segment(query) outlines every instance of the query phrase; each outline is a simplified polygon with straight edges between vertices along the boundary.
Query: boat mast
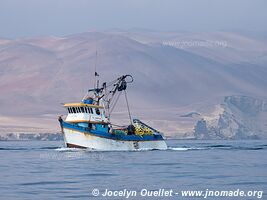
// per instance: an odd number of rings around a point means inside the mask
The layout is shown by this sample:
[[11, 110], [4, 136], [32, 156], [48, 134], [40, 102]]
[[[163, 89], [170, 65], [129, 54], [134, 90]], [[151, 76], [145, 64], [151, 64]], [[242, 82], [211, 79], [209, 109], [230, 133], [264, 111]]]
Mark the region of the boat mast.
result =
[[94, 94], [94, 98], [97, 105], [99, 105], [104, 106], [106, 115], [108, 119], [109, 122], [110, 120], [110, 116], [116, 105], [122, 92], [124, 92], [127, 108], [129, 119], [131, 124], [133, 123], [129, 106], [126, 89], [128, 83], [132, 83], [134, 78], [130, 75], [123, 75], [113, 81], [109, 82], [110, 83], [104, 82], [100, 88], [99, 83], [99, 75], [97, 72], [97, 50], [96, 53], [95, 68], [94, 75], [94, 89], [89, 89], [88, 92], [93, 92]]
[[96, 78], [100, 76], [99, 75], [97, 72], [97, 58], [98, 54], [97, 56], [97, 50], [96, 50], [95, 54], [95, 58], [94, 73], [94, 89], [95, 89], [99, 87], [99, 80]]
[[98, 100], [97, 102], [99, 105], [99, 98], [101, 94], [100, 94], [102, 90], [99, 88], [99, 74], [97, 72], [97, 61], [98, 53], [96, 48], [95, 60], [95, 64], [94, 77], [94, 92], [95, 96]]

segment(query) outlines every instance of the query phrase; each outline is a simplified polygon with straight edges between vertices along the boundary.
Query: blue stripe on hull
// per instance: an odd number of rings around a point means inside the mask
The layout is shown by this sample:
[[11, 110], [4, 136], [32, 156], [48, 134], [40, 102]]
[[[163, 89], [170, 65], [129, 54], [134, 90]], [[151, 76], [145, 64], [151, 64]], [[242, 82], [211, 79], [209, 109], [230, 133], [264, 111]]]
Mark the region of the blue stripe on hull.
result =
[[86, 127], [82, 127], [75, 124], [71, 124], [64, 121], [62, 121], [61, 124], [63, 128], [70, 129], [81, 132], [96, 136], [114, 140], [129, 141], [155, 141], [164, 140], [162, 136], [160, 134], [156, 135], [142, 135], [144, 136], [136, 135], [120, 135], [112, 134], [100, 131], [94, 130], [90, 130]]

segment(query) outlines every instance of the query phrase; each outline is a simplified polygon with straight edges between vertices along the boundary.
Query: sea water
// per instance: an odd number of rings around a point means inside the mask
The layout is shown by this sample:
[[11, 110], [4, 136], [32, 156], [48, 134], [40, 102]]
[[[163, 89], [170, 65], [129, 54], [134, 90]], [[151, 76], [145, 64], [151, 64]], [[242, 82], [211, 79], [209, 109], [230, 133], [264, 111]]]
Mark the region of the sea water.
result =
[[[197, 140], [167, 140], [168, 150], [161, 151], [157, 150], [150, 151], [110, 152], [91, 151], [65, 148], [62, 141], [0, 141], [0, 148], [0, 196], [0, 200], [33, 199], [45, 200], [52, 199], [191, 199], [267, 199], [267, 140], [240, 140], [236, 141], [216, 140], [201, 141]], [[181, 192], [188, 190], [203, 190], [203, 194], [209, 191], [233, 191], [255, 192], [255, 195], [224, 197], [216, 196], [186, 197], [181, 196]], [[169, 194], [172, 190], [172, 197], [164, 194]]]

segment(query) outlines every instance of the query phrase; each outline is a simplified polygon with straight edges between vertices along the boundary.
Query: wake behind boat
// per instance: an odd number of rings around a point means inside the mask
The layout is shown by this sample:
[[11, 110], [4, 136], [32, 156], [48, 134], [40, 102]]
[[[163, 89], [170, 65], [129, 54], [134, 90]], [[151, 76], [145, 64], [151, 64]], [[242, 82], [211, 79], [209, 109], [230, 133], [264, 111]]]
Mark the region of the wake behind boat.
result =
[[[129, 108], [126, 90], [127, 88], [127, 84], [133, 82], [133, 77], [130, 75], [124, 75], [109, 83], [104, 82], [100, 88], [98, 79], [95, 89], [90, 89], [81, 102], [75, 103], [65, 103], [64, 106], [67, 110], [68, 114], [64, 121], [60, 115], [59, 119], [61, 130], [64, 136], [64, 141], [66, 146], [72, 148], [86, 148], [94, 150], [105, 150], [109, 151], [124, 150], [148, 150], [155, 149], [164, 150], [168, 148], [161, 133], [148, 125], [137, 119], [132, 119]], [[111, 114], [118, 101], [121, 93], [124, 93], [129, 114], [130, 124], [126, 126], [115, 125], [110, 122]], [[95, 77], [99, 76], [96, 72]]]

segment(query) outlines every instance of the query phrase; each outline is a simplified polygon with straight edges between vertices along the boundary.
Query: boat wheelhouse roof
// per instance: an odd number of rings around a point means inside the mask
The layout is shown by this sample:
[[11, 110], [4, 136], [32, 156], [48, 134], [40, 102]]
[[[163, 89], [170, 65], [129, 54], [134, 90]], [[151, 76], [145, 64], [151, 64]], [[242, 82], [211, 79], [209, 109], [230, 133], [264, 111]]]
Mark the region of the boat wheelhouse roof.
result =
[[100, 108], [105, 108], [102, 106], [100, 106], [92, 104], [86, 104], [81, 102], [79, 103], [66, 103], [65, 102], [64, 107], [85, 107]]

